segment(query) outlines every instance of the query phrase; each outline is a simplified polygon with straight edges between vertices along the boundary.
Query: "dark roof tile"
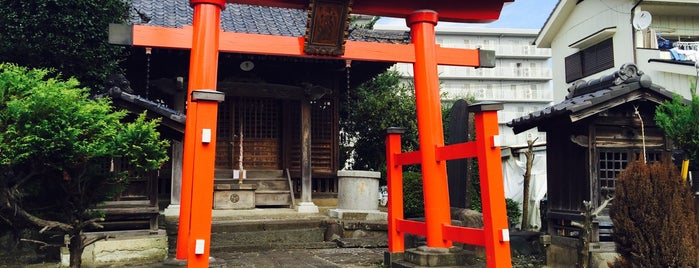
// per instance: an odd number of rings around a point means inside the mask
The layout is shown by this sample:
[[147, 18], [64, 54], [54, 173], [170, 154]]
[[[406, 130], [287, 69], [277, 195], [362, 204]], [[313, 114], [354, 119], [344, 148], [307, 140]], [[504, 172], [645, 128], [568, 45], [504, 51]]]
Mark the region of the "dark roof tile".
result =
[[[307, 17], [307, 10], [235, 4], [228, 3], [221, 13], [221, 26], [224, 31], [245, 33], [290, 36], [305, 36]], [[189, 5], [189, 1], [183, 0], [130, 0], [129, 2], [132, 6], [130, 17], [131, 23], [176, 28], [180, 28], [187, 25], [192, 25], [193, 10]], [[353, 28], [349, 32], [348, 40], [359, 41], [406, 44], [410, 42], [410, 35], [406, 32], [400, 33]], [[144, 16], [150, 18], [146, 22], [143, 18]]]
[[[641, 89], [652, 91], [663, 96], [669, 100], [673, 94], [663, 88], [654, 84], [650, 81], [650, 77], [637, 70], [636, 65], [626, 64], [617, 72], [589, 82], [577, 83], [569, 89], [571, 93], [564, 101], [515, 119], [506, 124], [512, 128], [515, 133], [519, 133], [528, 129], [546, 124], [551, 120], [543, 120], [549, 118], [567, 115], [583, 110], [593, 108], [598, 104], [617, 98], [621, 97], [634, 91]], [[635, 70], [635, 75], [630, 75], [629, 68]]]

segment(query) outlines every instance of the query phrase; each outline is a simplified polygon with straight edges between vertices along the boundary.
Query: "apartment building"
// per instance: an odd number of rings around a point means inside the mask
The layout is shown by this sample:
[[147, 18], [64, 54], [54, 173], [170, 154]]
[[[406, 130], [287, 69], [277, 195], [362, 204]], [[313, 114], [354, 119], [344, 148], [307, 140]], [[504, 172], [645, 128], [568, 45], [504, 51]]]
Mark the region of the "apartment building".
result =
[[[549, 62], [551, 55], [550, 49], [536, 47], [532, 44], [538, 33], [539, 29], [506, 29], [484, 28], [451, 28], [436, 26], [436, 42], [443, 47], [495, 50], [496, 59], [496, 68], [481, 68], [446, 66], [439, 66], [439, 75], [444, 102], [452, 102], [458, 99], [472, 97], [479, 101], [495, 101], [504, 103], [504, 109], [498, 112], [498, 117], [500, 125], [500, 137], [503, 148], [519, 148], [527, 144], [527, 140], [538, 138], [537, 143], [541, 144], [545, 143], [546, 138], [544, 133], [538, 133], [536, 129], [516, 135], [505, 124], [513, 119], [541, 109], [551, 104], [553, 97], [551, 87], [552, 72]], [[405, 76], [406, 81], [412, 80], [413, 73], [412, 64], [399, 63], [394, 67]], [[404, 31], [408, 28], [383, 25], [375, 25], [376, 30], [387, 30]]]

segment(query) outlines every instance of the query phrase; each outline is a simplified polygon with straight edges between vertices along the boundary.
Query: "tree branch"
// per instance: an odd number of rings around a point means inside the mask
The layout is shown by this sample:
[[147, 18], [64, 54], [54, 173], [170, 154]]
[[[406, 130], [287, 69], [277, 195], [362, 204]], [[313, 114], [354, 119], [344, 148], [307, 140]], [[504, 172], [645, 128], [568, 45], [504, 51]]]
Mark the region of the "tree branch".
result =
[[15, 206], [16, 213], [28, 220], [30, 222], [42, 228], [39, 232], [42, 233], [51, 229], [57, 228], [63, 231], [68, 232], [73, 230], [73, 226], [60, 222], [42, 219], [31, 214], [27, 212], [19, 206]]
[[36, 171], [39, 169], [32, 169], [32, 171], [28, 174], [19, 179], [14, 185], [10, 188], [12, 192], [18, 192], [19, 187], [21, 186], [30, 179], [38, 174], [40, 172]]
[[97, 223], [97, 221], [104, 221], [105, 219], [101, 217], [97, 217], [83, 222], [79, 225], [78, 224], [78, 229], [82, 230], [83, 229], [88, 226], [100, 229], [105, 228], [102, 225]]
[[35, 243], [40, 245], [40, 249], [44, 249], [48, 247], [61, 247], [64, 245], [58, 244], [51, 244], [41, 241], [29, 239], [21, 238], [20, 241], [27, 242]]

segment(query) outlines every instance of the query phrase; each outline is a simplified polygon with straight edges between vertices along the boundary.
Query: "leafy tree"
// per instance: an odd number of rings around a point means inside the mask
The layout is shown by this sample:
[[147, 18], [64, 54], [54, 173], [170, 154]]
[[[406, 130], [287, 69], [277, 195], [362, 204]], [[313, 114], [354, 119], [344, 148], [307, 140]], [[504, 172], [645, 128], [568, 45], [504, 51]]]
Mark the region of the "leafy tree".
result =
[[617, 250], [622, 258], [613, 267], [695, 267], [697, 263], [697, 241], [699, 241], [699, 231], [694, 216], [693, 197], [688, 185], [684, 182], [675, 166], [669, 162], [646, 164], [642, 161], [634, 161], [618, 175], [613, 204], [610, 210], [610, 215], [613, 222], [613, 238], [617, 245]]
[[66, 80], [48, 76], [50, 72], [44, 69], [30, 69], [12, 64], [0, 64], [0, 217], [8, 224], [27, 223], [38, 228], [40, 232], [70, 237], [70, 267], [80, 267], [83, 248], [103, 237], [89, 240], [82, 234], [84, 230], [102, 227], [99, 223], [103, 219], [101, 213], [95, 210], [95, 206], [121, 190], [128, 182], [126, 174], [116, 174], [109, 169], [109, 159], [122, 158], [138, 171], [156, 170], [167, 159], [166, 150], [168, 143], [160, 138], [156, 131], [157, 121], [146, 121], [144, 113], [131, 123], [121, 123], [126, 113], [122, 111], [113, 111], [109, 99], [92, 100], [88, 98], [88, 88], [78, 88], [79, 82], [73, 78]]
[[406, 133], [402, 135], [402, 147], [404, 151], [414, 150], [418, 148], [416, 113], [414, 96], [411, 87], [402, 82], [399, 72], [395, 70], [390, 70], [381, 74], [354, 90], [349, 92], [349, 104], [344, 106], [341, 112], [341, 126], [344, 137], [346, 158], [354, 157], [353, 169], [380, 170], [385, 169], [385, 145], [386, 129], [390, 127], [401, 127], [406, 128]]
[[687, 153], [687, 159], [697, 159], [699, 152], [699, 96], [693, 95], [691, 103], [687, 104], [681, 96], [675, 95], [671, 101], [667, 101], [656, 109], [655, 120], [657, 125], [662, 129], [668, 137], [674, 141], [676, 145]]
[[128, 4], [122, 0], [38, 0], [26, 1], [4, 0], [0, 2], [0, 25], [4, 25], [0, 31], [0, 62], [10, 62], [33, 68], [50, 68], [61, 71], [66, 77], [75, 77], [86, 86], [93, 87], [102, 84], [106, 77], [118, 71], [118, 62], [124, 54], [124, 48], [108, 44], [108, 23], [124, 23], [128, 17]]

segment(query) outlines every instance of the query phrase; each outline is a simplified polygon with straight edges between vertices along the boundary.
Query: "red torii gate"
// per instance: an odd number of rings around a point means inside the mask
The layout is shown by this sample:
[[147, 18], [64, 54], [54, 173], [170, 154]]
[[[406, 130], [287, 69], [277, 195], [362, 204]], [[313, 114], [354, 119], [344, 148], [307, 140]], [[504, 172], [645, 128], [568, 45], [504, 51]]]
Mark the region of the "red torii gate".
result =
[[[487, 119], [480, 123], [495, 123], [495, 129], [490, 125], [479, 135], [478, 146], [468, 144], [448, 150], [444, 147], [437, 68], [437, 64], [476, 67], [482, 66], [480, 50], [442, 48], [435, 44], [435, 27], [439, 16], [443, 21], [464, 22], [487, 22], [497, 19], [504, 4], [515, 0], [472, 0], [450, 1], [392, 0], [352, 0], [352, 13], [405, 18], [411, 30], [412, 44], [404, 45], [346, 41], [344, 55], [326, 57], [353, 60], [373, 60], [414, 63], [415, 91], [420, 151], [400, 154], [400, 147], [387, 150], [389, 169], [394, 169], [392, 184], [396, 187], [396, 168], [403, 164], [422, 164], [425, 205], [425, 224], [402, 221], [402, 208], [390, 208], [389, 227], [389, 252], [403, 252], [402, 237], [404, 232], [415, 232], [426, 235], [428, 248], [450, 248], [455, 236], [465, 235], [478, 237], [465, 239], [486, 247], [489, 267], [510, 267], [510, 258], [502, 179], [499, 163], [489, 165], [481, 179], [487, 181], [483, 194], [490, 205], [483, 205], [485, 229], [481, 230], [465, 229], [451, 226], [445, 160], [476, 155], [489, 159], [499, 158], [499, 151], [492, 137], [497, 134], [497, 119], [493, 112], [484, 113]], [[224, 97], [216, 89], [219, 51], [304, 57], [323, 57], [309, 55], [304, 52], [304, 38], [221, 32], [220, 25], [220, 13], [227, 2], [254, 5], [304, 9], [308, 0], [189, 0], [194, 12], [192, 27], [175, 29], [134, 25], [132, 45], [139, 46], [191, 49], [187, 115], [185, 132], [180, 215], [176, 259], [188, 259], [188, 267], [208, 267], [211, 230], [217, 105]], [[458, 149], [477, 150], [488, 148], [485, 152], [452, 153]], [[394, 193], [390, 195], [402, 203], [402, 193]], [[397, 162], [391, 160], [402, 156], [409, 161]], [[413, 226], [401, 230], [399, 224]]]

